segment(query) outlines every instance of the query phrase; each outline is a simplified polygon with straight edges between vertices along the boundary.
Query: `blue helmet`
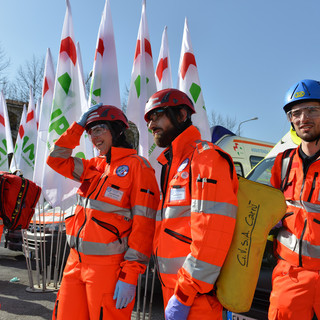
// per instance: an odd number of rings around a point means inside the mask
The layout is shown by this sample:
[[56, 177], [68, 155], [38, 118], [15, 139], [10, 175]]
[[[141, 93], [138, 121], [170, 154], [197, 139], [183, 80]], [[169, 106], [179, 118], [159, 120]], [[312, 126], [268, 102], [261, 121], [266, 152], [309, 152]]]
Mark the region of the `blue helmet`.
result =
[[287, 91], [284, 102], [284, 106], [283, 108], [286, 113], [291, 110], [292, 106], [297, 103], [305, 101], [319, 101], [320, 103], [320, 82], [315, 80], [312, 80], [306, 79], [301, 81], [300, 81], [294, 85]]

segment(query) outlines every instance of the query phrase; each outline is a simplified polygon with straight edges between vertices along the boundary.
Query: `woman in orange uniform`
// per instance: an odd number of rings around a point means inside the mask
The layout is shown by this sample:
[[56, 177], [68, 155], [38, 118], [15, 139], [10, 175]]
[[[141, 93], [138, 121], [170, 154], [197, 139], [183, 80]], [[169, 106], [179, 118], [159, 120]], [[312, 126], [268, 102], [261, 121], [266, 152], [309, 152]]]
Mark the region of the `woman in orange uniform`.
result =
[[[66, 218], [66, 231], [69, 244], [71, 248], [53, 314], [53, 319], [81, 320], [96, 319], [131, 319], [138, 276], [145, 271], [150, 256], [154, 229], [156, 209], [159, 201], [159, 192], [153, 169], [145, 158], [139, 156], [126, 140], [124, 132], [128, 127], [127, 119], [119, 108], [100, 104], [92, 107], [57, 140], [47, 160], [48, 165], [64, 176], [80, 182], [77, 206], [73, 215]], [[78, 144], [85, 129], [101, 155], [88, 160], [72, 157], [72, 151]]]

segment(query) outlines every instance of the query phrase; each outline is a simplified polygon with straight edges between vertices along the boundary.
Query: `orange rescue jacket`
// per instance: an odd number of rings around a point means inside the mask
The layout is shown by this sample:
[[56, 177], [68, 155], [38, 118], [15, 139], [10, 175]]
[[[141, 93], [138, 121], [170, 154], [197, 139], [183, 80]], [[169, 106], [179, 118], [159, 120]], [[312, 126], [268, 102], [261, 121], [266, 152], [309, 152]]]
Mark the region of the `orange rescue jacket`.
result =
[[[288, 179], [283, 191], [287, 204], [287, 211], [282, 221], [283, 226], [280, 230], [277, 237], [277, 246], [276, 250], [279, 257], [289, 262], [293, 265], [303, 267], [307, 269], [320, 270], [320, 179], [319, 175], [320, 165], [320, 158], [315, 161], [303, 172], [303, 163], [299, 153], [299, 146], [290, 157], [292, 157], [291, 164], [286, 174]], [[284, 177], [283, 170], [283, 153], [280, 153], [276, 158], [274, 165], [272, 169], [271, 184], [276, 188], [280, 189]]]
[[159, 276], [163, 286], [175, 289], [175, 294], [184, 305], [192, 305], [194, 299], [197, 294], [209, 293], [213, 288], [228, 251], [234, 231], [237, 208], [237, 197], [238, 181], [231, 157], [218, 147], [207, 141], [200, 141], [201, 137], [197, 127], [190, 126], [178, 136], [166, 150], [159, 156], [158, 160], [163, 166], [161, 181], [162, 193], [162, 199], [159, 204], [156, 220], [156, 230], [154, 242], [154, 251], [159, 272]]
[[56, 142], [47, 160], [48, 165], [64, 176], [82, 183], [78, 191], [78, 203], [73, 215], [66, 218], [66, 229], [69, 245], [78, 252], [80, 261], [85, 261], [98, 264], [107, 263], [109, 257], [113, 255], [124, 255], [124, 260], [121, 264], [122, 268], [120, 279], [129, 283], [136, 284], [139, 273], [143, 273], [148, 263], [151, 252], [154, 232], [156, 211], [159, 200], [159, 191], [153, 169], [145, 158], [138, 156], [135, 150], [115, 147], [111, 147], [111, 160], [109, 164], [106, 160], [106, 156], [95, 157], [89, 160], [71, 157], [72, 151], [79, 143], [80, 138], [84, 130], [80, 125], [74, 123]]

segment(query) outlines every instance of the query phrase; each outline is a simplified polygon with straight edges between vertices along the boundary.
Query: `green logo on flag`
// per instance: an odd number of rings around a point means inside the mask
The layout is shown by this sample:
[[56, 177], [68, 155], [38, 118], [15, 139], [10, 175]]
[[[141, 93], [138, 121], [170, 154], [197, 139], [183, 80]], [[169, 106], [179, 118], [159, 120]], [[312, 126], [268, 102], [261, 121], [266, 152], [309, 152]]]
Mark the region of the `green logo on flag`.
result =
[[201, 87], [195, 83], [192, 83], [191, 87], [190, 87], [189, 91], [195, 103], [196, 103], [199, 97], [201, 91]]
[[1, 153], [5, 156], [7, 156], [7, 146], [6, 139], [3, 139], [2, 141], [4, 148], [4, 149], [0, 147], [0, 161], [2, 160]]
[[58, 78], [58, 81], [63, 89], [68, 96], [68, 94], [71, 82], [71, 78], [67, 72], [65, 73]]
[[[138, 99], [140, 97], [141, 83], [141, 78], [139, 74], [138, 76], [134, 82], [136, 89]], [[149, 80], [149, 78], [146, 78], [146, 84], [148, 84]]]
[[63, 134], [67, 129], [69, 126], [69, 124], [65, 116], [61, 116], [62, 114], [62, 113], [61, 109], [56, 109], [58, 110], [53, 111], [51, 115], [50, 122], [49, 131], [48, 129], [49, 134], [53, 129], [59, 135]]

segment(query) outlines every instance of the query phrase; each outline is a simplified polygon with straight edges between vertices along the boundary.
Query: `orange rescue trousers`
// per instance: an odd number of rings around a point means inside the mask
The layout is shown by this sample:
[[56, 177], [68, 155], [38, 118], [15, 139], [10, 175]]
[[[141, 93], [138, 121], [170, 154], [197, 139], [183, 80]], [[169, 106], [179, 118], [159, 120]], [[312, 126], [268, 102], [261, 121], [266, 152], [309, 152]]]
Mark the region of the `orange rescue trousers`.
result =
[[308, 270], [300, 267], [296, 267], [283, 260], [279, 260], [278, 264], [274, 269], [272, 277], [272, 290], [270, 298], [269, 320], [290, 320], [311, 320], [315, 312], [319, 320], [320, 318], [320, 278], [319, 271], [313, 270]]
[[79, 262], [79, 258], [75, 250], [72, 248], [64, 271], [62, 282], [55, 305], [52, 320], [87, 320], [91, 319], [116, 320], [130, 320], [132, 311], [135, 303], [135, 298], [126, 308], [120, 309], [116, 309], [116, 300], [113, 300], [114, 291], [120, 270], [120, 261], [119, 256], [110, 256], [109, 263], [101, 265]]
[[[223, 320], [222, 315], [223, 307], [217, 299], [215, 295], [209, 295], [204, 294], [196, 296], [194, 302], [191, 307], [190, 312], [187, 319], [190, 320]], [[174, 289], [168, 288], [162, 286], [162, 290], [164, 303], [164, 309], [165, 309], [169, 300], [174, 293]]]

